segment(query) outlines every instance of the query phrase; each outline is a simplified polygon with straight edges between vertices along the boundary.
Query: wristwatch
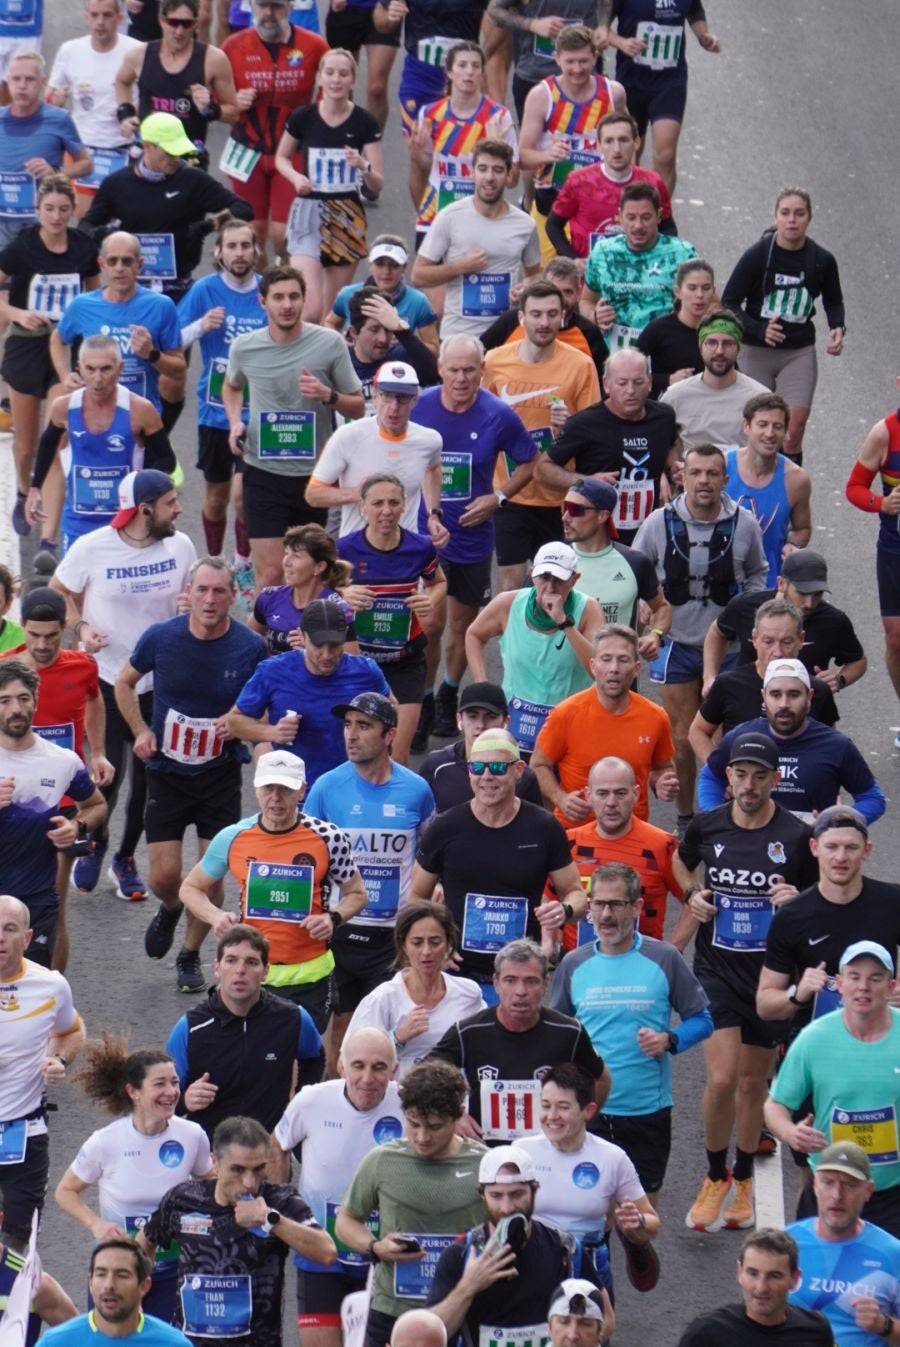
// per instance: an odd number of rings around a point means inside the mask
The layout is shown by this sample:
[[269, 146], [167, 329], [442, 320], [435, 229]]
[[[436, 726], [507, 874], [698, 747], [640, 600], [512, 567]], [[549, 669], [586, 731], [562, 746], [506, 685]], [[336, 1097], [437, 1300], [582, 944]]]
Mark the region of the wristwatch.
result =
[[509, 502], [509, 497], [504, 494], [501, 490], [496, 490], [495, 493], [498, 503], [498, 508], [503, 509]]
[[562, 622], [556, 624], [556, 628], [559, 632], [575, 626], [575, 620], [571, 615], [567, 615]]
[[678, 1042], [677, 1035], [673, 1032], [669, 1031], [667, 1034], [668, 1045], [667, 1046], [667, 1051], [672, 1054], [678, 1053]]
[[270, 1234], [274, 1228], [278, 1225], [281, 1219], [281, 1213], [274, 1209], [267, 1209], [266, 1218], [261, 1227], [265, 1230], [266, 1234]]
[[796, 1006], [801, 1007], [809, 1003], [807, 1001], [803, 1001], [798, 998], [797, 994], [798, 988], [797, 984], [791, 984], [787, 989], [788, 1000]]
[[149, 352], [147, 358], [148, 362], [155, 365], [161, 357], [161, 349], [154, 347]]
[[435, 507], [428, 510], [428, 518], [435, 517], [441, 522], [443, 517], [443, 510], [439, 507]]
[[339, 396], [338, 390], [332, 389], [330, 394], [327, 400], [326, 405], [333, 407], [337, 404]]

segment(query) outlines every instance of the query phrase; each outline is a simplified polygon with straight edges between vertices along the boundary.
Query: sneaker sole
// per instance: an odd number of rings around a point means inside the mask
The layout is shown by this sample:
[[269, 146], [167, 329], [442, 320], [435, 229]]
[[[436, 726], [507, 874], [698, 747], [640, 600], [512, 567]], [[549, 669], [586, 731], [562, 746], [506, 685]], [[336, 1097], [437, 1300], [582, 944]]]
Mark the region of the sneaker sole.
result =
[[725, 1225], [724, 1217], [721, 1215], [712, 1222], [708, 1224], [703, 1224], [697, 1223], [689, 1212], [685, 1219], [685, 1224], [687, 1228], [702, 1233], [715, 1233], [723, 1229]]
[[723, 1228], [729, 1230], [747, 1230], [755, 1227], [756, 1223], [755, 1216], [751, 1215], [748, 1219], [738, 1222], [728, 1219], [724, 1220]]
[[195, 986], [191, 986], [181, 981], [178, 982], [177, 989], [180, 993], [187, 994], [199, 994], [206, 990], [206, 985], [205, 980], [199, 985]]
[[128, 893], [122, 889], [119, 879], [114, 870], [113, 865], [107, 868], [107, 877], [114, 886], [115, 896], [120, 899], [127, 902], [141, 902], [146, 901], [148, 894], [146, 889], [141, 893]]

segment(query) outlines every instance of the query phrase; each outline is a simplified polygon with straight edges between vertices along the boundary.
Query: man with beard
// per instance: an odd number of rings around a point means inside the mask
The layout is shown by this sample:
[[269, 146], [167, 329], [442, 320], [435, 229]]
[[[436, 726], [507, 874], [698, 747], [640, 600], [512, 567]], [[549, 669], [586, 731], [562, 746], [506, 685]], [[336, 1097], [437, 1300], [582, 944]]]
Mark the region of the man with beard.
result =
[[439, 382], [437, 359], [406, 319], [402, 317], [389, 298], [370, 285], [354, 290], [347, 302], [350, 320], [347, 337], [351, 363], [362, 384], [367, 417], [375, 413], [373, 387], [375, 376], [380, 366], [385, 363], [406, 362], [414, 369], [422, 388]]
[[725, 448], [741, 444], [744, 407], [750, 398], [769, 393], [763, 384], [738, 371], [736, 367], [743, 333], [740, 321], [731, 310], [712, 308], [704, 318], [698, 330], [698, 341], [704, 368], [701, 373], [673, 384], [663, 393], [661, 401], [675, 410], [685, 450], [700, 443], [711, 442]]
[[102, 1240], [91, 1252], [89, 1282], [93, 1308], [89, 1314], [76, 1317], [50, 1331], [54, 1347], [87, 1347], [100, 1336], [109, 1336], [120, 1347], [188, 1347], [190, 1342], [180, 1330], [152, 1316], [145, 1316], [141, 1307], [143, 1298], [151, 1286], [151, 1263], [145, 1252], [128, 1238]]

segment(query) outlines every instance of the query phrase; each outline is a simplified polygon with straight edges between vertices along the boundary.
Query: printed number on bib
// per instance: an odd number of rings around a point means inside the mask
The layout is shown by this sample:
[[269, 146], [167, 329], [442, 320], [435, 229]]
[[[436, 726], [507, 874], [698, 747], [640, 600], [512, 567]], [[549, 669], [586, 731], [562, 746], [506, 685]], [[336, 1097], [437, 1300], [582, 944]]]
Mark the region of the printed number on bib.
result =
[[70, 470], [71, 495], [73, 514], [80, 516], [111, 516], [115, 514], [117, 507], [119, 485], [131, 470], [131, 464], [126, 462], [115, 466], [104, 467], [74, 464]]
[[462, 945], [463, 950], [480, 953], [495, 953], [511, 940], [522, 938], [526, 934], [528, 909], [527, 900], [523, 897], [496, 896], [469, 892], [465, 897]]
[[511, 285], [511, 273], [468, 273], [462, 277], [462, 313], [463, 317], [488, 318], [495, 318], [509, 309], [509, 296]]
[[618, 503], [615, 516], [617, 526], [630, 530], [638, 528], [654, 509], [655, 489], [653, 480], [630, 480], [626, 478], [616, 484], [618, 492]]
[[442, 476], [441, 481], [441, 500], [470, 500], [472, 492], [472, 453], [461, 453], [442, 452], [441, 457]]
[[185, 1277], [180, 1290], [185, 1334], [201, 1337], [232, 1338], [246, 1335], [250, 1332], [252, 1317], [252, 1291], [250, 1274], [218, 1276], [205, 1274], [190, 1274]]
[[262, 460], [280, 459], [313, 462], [316, 454], [315, 413], [311, 411], [260, 412], [258, 430], [258, 457]]
[[0, 1165], [5, 1165], [21, 1163], [25, 1157], [27, 1142], [27, 1125], [25, 1119], [19, 1119], [14, 1121], [0, 1123]]
[[898, 1139], [897, 1112], [894, 1103], [881, 1107], [854, 1110], [843, 1109], [838, 1105], [832, 1109], [830, 1130], [832, 1142], [854, 1142], [865, 1151], [871, 1164], [894, 1164], [900, 1160], [900, 1143]]
[[765, 950], [767, 937], [773, 914], [772, 904], [767, 897], [736, 896], [715, 893], [714, 900], [717, 911], [714, 919], [712, 943], [715, 947], [738, 952], [756, 952]]
[[212, 761], [221, 755], [224, 740], [216, 728], [216, 719], [190, 717], [171, 707], [166, 714], [162, 750], [165, 756], [176, 762], [186, 765], [198, 765]]
[[452, 47], [458, 44], [459, 39], [455, 37], [448, 37], [434, 36], [422, 39], [418, 42], [416, 53], [419, 60], [427, 65], [442, 68], [446, 66], [447, 55]]
[[539, 1125], [540, 1082], [535, 1080], [508, 1080], [489, 1079], [480, 1081], [481, 1118], [484, 1138], [490, 1140], [509, 1141], [536, 1131]]
[[545, 1323], [512, 1328], [481, 1324], [479, 1330], [478, 1347], [546, 1347], [550, 1340]]
[[359, 170], [348, 162], [343, 149], [321, 148], [309, 149], [307, 156], [308, 173], [314, 190], [332, 192], [338, 189], [356, 188], [359, 178]]
[[226, 143], [219, 162], [219, 169], [238, 182], [247, 183], [261, 156], [262, 152], [241, 144], [230, 136]]
[[537, 737], [551, 709], [550, 705], [539, 704], [512, 695], [509, 700], [509, 729], [522, 749], [531, 752], [534, 748]]
[[[326, 1201], [326, 1218], [325, 1227], [327, 1232], [335, 1243], [339, 1262], [354, 1268], [367, 1267], [370, 1261], [366, 1255], [352, 1250], [337, 1238], [335, 1231], [336, 1218], [340, 1208], [340, 1204], [336, 1202]], [[376, 1240], [380, 1238], [380, 1219], [379, 1212], [376, 1208], [369, 1214], [364, 1223], [372, 1238]]]
[[30, 282], [26, 308], [52, 321], [60, 321], [65, 310], [81, 292], [81, 277], [77, 272], [52, 275], [34, 275]]
[[298, 922], [311, 914], [314, 883], [314, 868], [306, 865], [279, 865], [252, 861], [249, 866], [246, 887], [246, 915], [248, 919], [294, 922]]
[[768, 293], [761, 308], [761, 316], [767, 320], [776, 319], [783, 322], [794, 323], [804, 323], [809, 319], [814, 303], [813, 298], [802, 283], [802, 278], [775, 275], [775, 288]]
[[[227, 369], [228, 361], [226, 357], [213, 357], [210, 362], [207, 386], [207, 395], [206, 399], [208, 407], [224, 408], [222, 393]], [[245, 382], [243, 389], [243, 407], [245, 411], [249, 406], [249, 385]]]
[[439, 1259], [444, 1250], [456, 1242], [457, 1236], [442, 1234], [417, 1234], [415, 1236], [424, 1252], [424, 1257], [416, 1262], [394, 1263], [394, 1294], [399, 1298], [415, 1300], [423, 1300], [427, 1299]]
[[0, 172], [0, 217], [34, 217], [36, 213], [35, 179], [29, 173]]

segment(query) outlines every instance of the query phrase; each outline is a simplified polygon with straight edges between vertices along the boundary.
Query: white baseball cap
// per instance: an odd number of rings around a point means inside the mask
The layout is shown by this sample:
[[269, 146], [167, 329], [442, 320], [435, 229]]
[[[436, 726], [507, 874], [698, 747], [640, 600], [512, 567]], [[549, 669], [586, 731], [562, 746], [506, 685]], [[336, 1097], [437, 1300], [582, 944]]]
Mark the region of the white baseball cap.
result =
[[535, 556], [532, 565], [532, 577], [544, 574], [549, 574], [564, 581], [570, 579], [578, 570], [578, 558], [573, 549], [563, 542], [551, 542], [541, 546]]
[[417, 373], [410, 364], [400, 361], [387, 362], [379, 367], [374, 378], [374, 386], [376, 390], [389, 393], [414, 395], [420, 391], [420, 385]]
[[[486, 1152], [480, 1162], [478, 1177], [479, 1184], [502, 1184], [535, 1181], [537, 1177], [532, 1156], [523, 1148], [511, 1144], [496, 1147]], [[499, 1173], [505, 1167], [516, 1167], [517, 1173]]]
[[302, 789], [306, 782], [305, 765], [302, 759], [286, 750], [277, 750], [261, 755], [257, 761], [254, 776], [254, 787], [278, 784], [294, 790]]
[[766, 668], [763, 679], [764, 689], [773, 679], [784, 677], [795, 678], [804, 684], [807, 688], [811, 687], [810, 675], [804, 664], [798, 659], [775, 659], [770, 661]]
[[547, 1315], [548, 1320], [554, 1316], [571, 1315], [603, 1321], [603, 1311], [600, 1291], [593, 1283], [581, 1278], [567, 1278], [553, 1292]]

